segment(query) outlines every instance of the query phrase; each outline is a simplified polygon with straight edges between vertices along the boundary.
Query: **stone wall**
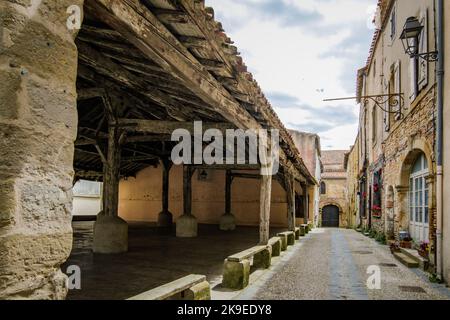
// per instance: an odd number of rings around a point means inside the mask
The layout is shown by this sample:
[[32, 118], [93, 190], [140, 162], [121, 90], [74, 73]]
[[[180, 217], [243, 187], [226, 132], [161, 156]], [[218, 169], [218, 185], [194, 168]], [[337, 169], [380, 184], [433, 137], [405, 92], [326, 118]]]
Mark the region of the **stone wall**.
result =
[[430, 239], [434, 243], [433, 239], [435, 232], [436, 223], [435, 214], [435, 195], [434, 184], [435, 164], [434, 154], [435, 140], [435, 86], [421, 94], [403, 121], [395, 125], [385, 141], [384, 151], [385, 157], [383, 184], [383, 215], [381, 220], [382, 224], [386, 222], [386, 214], [390, 208], [386, 206], [386, 197], [388, 188], [392, 187], [394, 191], [393, 203], [394, 217], [394, 225], [395, 235], [400, 230], [408, 230], [409, 217], [408, 208], [409, 205], [408, 200], [409, 178], [411, 167], [416, 159], [417, 152], [423, 152], [428, 160], [428, 165], [430, 169], [430, 225]]
[[348, 216], [348, 227], [355, 227], [359, 225], [359, 198], [358, 194], [359, 188], [359, 159], [360, 147], [359, 142], [360, 140], [358, 135], [355, 141], [355, 144], [350, 151], [348, 156], [347, 167], [346, 194], [346, 200]]
[[324, 206], [331, 205], [335, 205], [339, 207], [340, 212], [339, 223], [340, 227], [347, 227], [347, 215], [346, 184], [346, 179], [334, 179], [329, 178], [325, 179], [321, 179], [326, 183], [326, 194], [320, 196], [320, 210], [322, 210]]
[[82, 6], [82, 0], [39, 1], [35, 0], [1, 0], [0, 5], [0, 153], [0, 299], [11, 298], [62, 299], [66, 294], [65, 276], [60, 270], [60, 266], [67, 258], [71, 249], [72, 240], [71, 219], [72, 201], [73, 155], [77, 126], [76, 95], [77, 51], [73, 41], [77, 31], [69, 31], [66, 25], [68, 17], [67, 8], [72, 5]]
[[[443, 267], [443, 275], [446, 282], [450, 285], [450, 186], [450, 121], [444, 121], [443, 136], [444, 134], [443, 141], [444, 144], [443, 149], [443, 170], [444, 174], [443, 181], [444, 188], [443, 189], [443, 220], [442, 233], [443, 239], [442, 243]], [[450, 119], [450, 72], [444, 72], [444, 119]], [[450, 4], [448, 1], [444, 1], [444, 16], [448, 16], [450, 13]], [[445, 34], [448, 34], [450, 27], [450, 19], [444, 19], [444, 25]], [[444, 50], [447, 57], [450, 52], [450, 41], [446, 40], [444, 43], [445, 47]], [[445, 58], [444, 61], [444, 70], [450, 70], [450, 58]]]

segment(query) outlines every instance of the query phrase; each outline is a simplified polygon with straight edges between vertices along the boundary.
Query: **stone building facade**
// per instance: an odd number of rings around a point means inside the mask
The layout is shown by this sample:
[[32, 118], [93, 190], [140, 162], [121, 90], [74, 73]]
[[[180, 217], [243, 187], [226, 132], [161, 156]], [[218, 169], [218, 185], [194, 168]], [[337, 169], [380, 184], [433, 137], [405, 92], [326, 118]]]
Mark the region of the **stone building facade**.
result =
[[355, 143], [351, 148], [349, 152], [345, 156], [345, 162], [344, 166], [346, 170], [347, 174], [346, 187], [347, 215], [347, 227], [357, 228], [361, 222], [359, 215], [359, 205], [360, 207], [358, 191], [359, 193], [359, 185], [358, 181], [359, 171], [359, 156], [360, 150], [359, 137], [357, 137]]
[[348, 221], [347, 212], [348, 212], [346, 187], [347, 181], [347, 174], [344, 165], [346, 154], [349, 150], [332, 150], [328, 151], [322, 151], [322, 155], [321, 159], [323, 166], [323, 171], [320, 182], [320, 225], [325, 226], [344, 227], [348, 227]]
[[436, 64], [421, 58], [411, 58], [406, 54], [400, 38], [403, 26], [408, 17], [416, 17], [424, 27], [419, 45], [419, 52], [427, 52], [436, 50], [435, 23], [435, 1], [379, 0], [375, 22], [377, 27], [366, 66], [357, 72], [357, 92], [358, 100], [361, 104], [359, 130], [356, 143], [358, 151], [352, 151], [348, 159], [347, 167], [349, 174], [349, 199], [357, 198], [359, 205], [358, 215], [360, 220], [359, 227], [372, 229], [386, 235], [387, 239], [398, 239], [400, 231], [408, 231], [417, 246], [423, 243], [429, 243], [429, 255], [431, 263], [435, 263], [436, 237], [436, 171], [435, 152], [436, 130]]
[[[444, 121], [443, 128], [443, 198], [443, 209], [442, 234], [443, 238], [442, 243], [442, 249], [443, 255], [442, 260], [443, 266], [442, 271], [444, 279], [449, 283], [450, 281], [450, 186], [450, 121]], [[444, 80], [443, 95], [443, 119], [450, 119], [450, 72], [446, 71], [443, 76]], [[444, 33], [447, 37], [443, 44], [443, 50], [444, 62], [443, 66], [444, 70], [450, 70], [450, 42], [448, 39], [448, 35], [450, 31], [450, 19], [444, 19]], [[443, 1], [443, 8], [442, 15], [447, 18], [450, 14], [450, 3], [447, 1]]]
[[[317, 181], [320, 181], [323, 169], [321, 158], [321, 149], [320, 138], [317, 134], [301, 132], [293, 130], [290, 130], [290, 134], [292, 135], [294, 142], [301, 155], [304, 160], [305, 164], [309, 171]], [[313, 185], [308, 190], [308, 202], [309, 206], [308, 215], [308, 221], [317, 226], [319, 222], [320, 202], [320, 185]], [[305, 223], [304, 218], [297, 214], [297, 223]]]

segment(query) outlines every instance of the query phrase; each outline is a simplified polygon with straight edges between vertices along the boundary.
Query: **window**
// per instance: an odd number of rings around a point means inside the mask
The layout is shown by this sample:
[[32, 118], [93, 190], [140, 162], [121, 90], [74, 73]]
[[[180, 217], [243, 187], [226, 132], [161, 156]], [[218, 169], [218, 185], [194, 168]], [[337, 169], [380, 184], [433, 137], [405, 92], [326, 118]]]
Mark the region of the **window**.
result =
[[373, 76], [375, 79], [376, 73], [376, 60], [374, 60], [373, 65], [372, 69], [373, 67]]
[[[391, 66], [391, 71], [388, 86], [388, 91], [389, 95], [401, 93], [401, 88], [400, 83], [401, 79], [400, 66], [400, 61], [398, 61]], [[394, 121], [398, 120], [399, 115], [396, 115], [394, 112], [398, 110], [399, 106], [394, 106], [390, 105], [389, 100], [386, 104], [386, 109], [391, 112], [385, 112], [384, 115], [385, 130], [386, 132], [390, 131], [391, 126]]]
[[418, 242], [421, 241], [427, 241], [429, 237], [428, 235], [429, 229], [429, 188], [426, 182], [426, 178], [428, 174], [428, 164], [424, 154], [422, 153], [417, 159], [411, 171], [409, 186], [409, 209], [410, 233], [413, 239]]
[[[424, 59], [415, 57], [410, 59], [410, 97], [410, 101], [415, 100], [421, 90], [425, 88], [428, 84], [428, 62]], [[425, 11], [421, 12], [419, 19], [420, 23], [424, 26], [420, 39], [420, 43], [417, 44], [418, 52], [415, 53], [424, 53], [429, 51], [428, 44], [428, 13], [425, 9]]]
[[372, 141], [375, 145], [377, 141], [377, 136], [378, 130], [377, 125], [378, 127], [377, 114], [377, 110], [375, 105], [374, 104], [372, 111]]
[[366, 176], [363, 176], [360, 180], [359, 192], [360, 194], [360, 215], [362, 218], [366, 218], [366, 211], [367, 201], [366, 182]]
[[73, 194], [74, 196], [85, 197], [100, 197], [101, 195], [102, 182], [89, 181], [85, 180], [78, 180], [80, 181], [76, 182], [73, 188]]
[[321, 182], [320, 185], [320, 193], [324, 195], [325, 193], [326, 195], [326, 186], [325, 182]]
[[397, 21], [396, 12], [396, 8], [394, 4], [392, 11], [390, 21], [390, 36], [391, 40], [395, 40], [394, 39], [396, 35], [396, 25]]
[[372, 216], [378, 218], [380, 218], [382, 214], [382, 188], [383, 184], [382, 177], [382, 170], [381, 169], [377, 171], [376, 171], [373, 176], [372, 195], [373, 193], [372, 202]]

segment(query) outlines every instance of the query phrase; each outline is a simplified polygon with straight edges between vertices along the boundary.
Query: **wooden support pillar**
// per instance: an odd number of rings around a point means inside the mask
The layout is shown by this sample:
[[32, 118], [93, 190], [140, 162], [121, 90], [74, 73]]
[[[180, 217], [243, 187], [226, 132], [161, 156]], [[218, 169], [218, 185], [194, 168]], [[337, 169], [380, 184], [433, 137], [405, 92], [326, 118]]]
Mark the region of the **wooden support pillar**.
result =
[[185, 165], [183, 169], [183, 214], [178, 219], [176, 223], [176, 236], [188, 238], [197, 236], [197, 231], [198, 227], [197, 224], [197, 220], [193, 214], [192, 216], [192, 176], [195, 170], [195, 169], [189, 166]]
[[272, 175], [261, 175], [260, 198], [260, 244], [263, 245], [268, 244], [269, 236], [270, 217], [271, 203]]
[[116, 217], [118, 216], [118, 204], [119, 182], [120, 172], [121, 150], [119, 142], [120, 134], [118, 127], [113, 126], [109, 126], [108, 131], [108, 140], [107, 161], [103, 167], [104, 174], [103, 187], [103, 202], [104, 214], [105, 216]]
[[309, 217], [308, 206], [309, 208], [308, 199], [308, 195], [307, 184], [305, 183], [301, 183], [302, 193], [303, 202], [304, 220], [304, 224], [308, 224]]
[[295, 207], [295, 182], [294, 177], [289, 175], [285, 175], [285, 183], [286, 189], [285, 187], [287, 197], [288, 219], [288, 229], [291, 231], [295, 231], [295, 222], [296, 218]]
[[230, 170], [226, 170], [225, 193], [225, 214], [221, 217], [219, 226], [220, 230], [227, 231], [235, 230], [236, 226], [235, 222], [235, 218], [231, 211], [231, 191], [233, 178], [232, 171]]
[[107, 254], [127, 252], [128, 248], [128, 226], [126, 222], [118, 216], [119, 188], [120, 174], [121, 152], [121, 146], [125, 139], [126, 135], [117, 125], [117, 112], [113, 107], [110, 98], [105, 92], [103, 99], [106, 118], [108, 121], [108, 143], [107, 156], [105, 157], [100, 146], [96, 145], [97, 150], [100, 154], [103, 164], [104, 177], [103, 182], [103, 211], [97, 215], [97, 219], [94, 226], [93, 251], [97, 253], [103, 253]]
[[169, 211], [169, 182], [170, 170], [172, 166], [172, 163], [168, 157], [164, 157], [161, 162], [162, 162], [162, 210], [158, 217], [158, 227], [166, 228], [170, 228], [173, 223], [173, 215]]
[[226, 174], [225, 193], [225, 214], [231, 214], [231, 189], [232, 181], [231, 170], [226, 170]]
[[191, 182], [192, 176], [192, 168], [189, 166], [184, 166], [183, 171], [183, 214], [186, 215], [191, 215], [192, 205], [192, 180]]

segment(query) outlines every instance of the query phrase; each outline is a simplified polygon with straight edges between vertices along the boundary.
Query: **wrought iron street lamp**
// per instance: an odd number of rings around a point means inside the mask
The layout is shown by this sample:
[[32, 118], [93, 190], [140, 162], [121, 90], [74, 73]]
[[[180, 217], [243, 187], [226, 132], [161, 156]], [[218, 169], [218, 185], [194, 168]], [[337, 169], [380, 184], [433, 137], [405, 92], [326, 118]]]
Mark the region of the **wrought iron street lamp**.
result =
[[438, 60], [438, 53], [437, 51], [422, 53], [418, 53], [419, 49], [419, 46], [424, 27], [419, 21], [416, 17], [409, 17], [406, 21], [400, 38], [402, 42], [406, 54], [408, 54], [412, 58], [421, 58], [429, 62], [433, 62]]

